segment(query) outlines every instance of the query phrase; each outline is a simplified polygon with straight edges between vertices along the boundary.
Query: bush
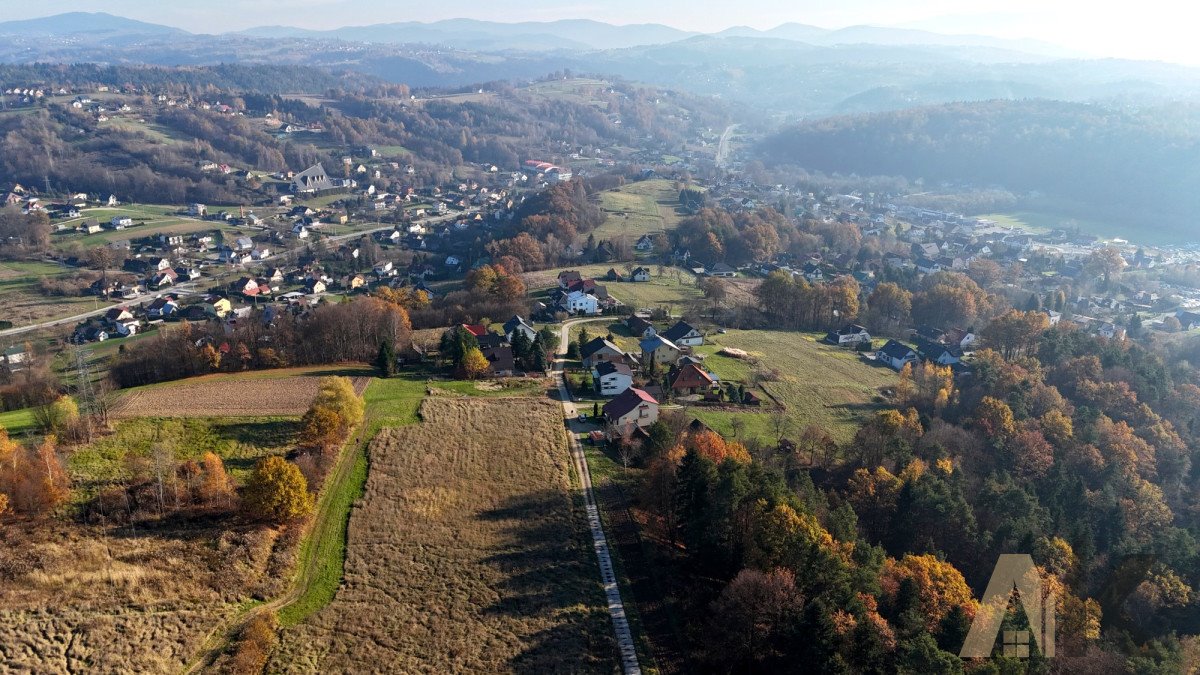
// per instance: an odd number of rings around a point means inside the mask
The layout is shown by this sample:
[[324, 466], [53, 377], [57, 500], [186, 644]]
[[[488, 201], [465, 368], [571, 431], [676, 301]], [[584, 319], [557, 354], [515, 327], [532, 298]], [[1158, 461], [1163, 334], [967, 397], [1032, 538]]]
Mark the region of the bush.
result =
[[314, 500], [308, 489], [307, 481], [298, 467], [277, 456], [270, 456], [259, 461], [247, 482], [243, 502], [244, 509], [249, 516], [255, 519], [278, 523], [292, 522], [308, 516], [313, 510]]

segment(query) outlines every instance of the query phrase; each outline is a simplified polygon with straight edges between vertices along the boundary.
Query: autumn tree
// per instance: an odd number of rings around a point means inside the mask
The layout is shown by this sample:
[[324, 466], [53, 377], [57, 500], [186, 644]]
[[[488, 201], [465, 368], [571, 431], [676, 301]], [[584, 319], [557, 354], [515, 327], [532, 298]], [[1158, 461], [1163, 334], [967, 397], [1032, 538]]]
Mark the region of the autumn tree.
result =
[[1127, 265], [1119, 249], [1110, 246], [1098, 249], [1089, 254], [1084, 263], [1084, 270], [1091, 276], [1102, 276], [1105, 287], [1109, 287], [1112, 281]]
[[950, 563], [929, 554], [919, 555], [907, 554], [899, 560], [890, 558], [885, 561], [881, 578], [884, 594], [893, 598], [899, 593], [902, 582], [907, 580], [914, 585], [920, 609], [927, 630], [935, 632], [946, 615], [955, 607], [962, 608], [968, 617], [973, 617], [978, 607], [978, 603], [960, 571]]
[[1053, 447], [1041, 432], [1034, 428], [1028, 428], [1017, 433], [1006, 447], [1012, 456], [1013, 468], [1021, 475], [1028, 477], [1040, 478], [1046, 475], [1052, 467], [1054, 460]]
[[1012, 359], [1020, 355], [1030, 353], [1037, 347], [1038, 339], [1049, 326], [1048, 314], [1038, 311], [1024, 311], [1010, 310], [991, 321], [981, 334], [984, 344], [998, 351], [1007, 359]]
[[228, 506], [235, 494], [233, 483], [226, 471], [221, 458], [212, 452], [207, 452], [201, 457], [200, 468], [201, 480], [198, 492], [198, 497], [202, 503], [211, 506]]
[[912, 294], [895, 283], [889, 282], [879, 283], [867, 299], [867, 309], [863, 316], [863, 320], [869, 329], [875, 332], [893, 332], [909, 324], [912, 305]]
[[72, 397], [63, 395], [48, 403], [34, 408], [34, 419], [40, 429], [47, 433], [60, 434], [75, 426], [79, 421], [79, 408]]
[[753, 569], [744, 569], [726, 586], [711, 607], [710, 620], [704, 632], [707, 660], [726, 672], [770, 672], [777, 669], [787, 654], [789, 632], [804, 604], [804, 599], [796, 587], [794, 574], [786, 569], [776, 569], [765, 572]]
[[1004, 443], [1016, 433], [1016, 425], [1012, 409], [1005, 402], [990, 396], [984, 396], [975, 411], [975, 424], [987, 437]]
[[314, 504], [313, 496], [308, 492], [307, 482], [297, 466], [278, 456], [269, 456], [259, 461], [247, 480], [243, 496], [243, 506], [247, 513], [255, 519], [277, 523], [293, 522], [309, 515], [312, 511]]
[[467, 350], [463, 356], [462, 361], [459, 367], [460, 375], [465, 378], [470, 380], [474, 380], [484, 376], [490, 371], [490, 363], [477, 346]]
[[7, 434], [3, 432], [0, 436], [0, 493], [7, 495], [8, 509], [28, 515], [37, 516], [49, 513], [66, 501], [70, 493], [69, 478], [58, 455], [55, 436], [49, 434], [36, 447], [24, 448], [8, 440]]

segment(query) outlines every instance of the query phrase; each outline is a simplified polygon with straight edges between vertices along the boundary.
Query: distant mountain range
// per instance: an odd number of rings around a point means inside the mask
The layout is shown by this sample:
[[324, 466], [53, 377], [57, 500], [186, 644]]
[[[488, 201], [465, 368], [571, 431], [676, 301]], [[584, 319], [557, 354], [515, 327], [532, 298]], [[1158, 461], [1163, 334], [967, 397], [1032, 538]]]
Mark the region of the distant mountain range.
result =
[[462, 19], [429, 23], [404, 23], [313, 31], [284, 27], [270, 27], [217, 35], [203, 35], [103, 14], [73, 13], [33, 20], [0, 22], [0, 64], [50, 63], [145, 64], [166, 66], [259, 65], [319, 68], [327, 74], [351, 72], [416, 88], [455, 88], [501, 81], [519, 83], [566, 71], [618, 78], [687, 91], [745, 105], [746, 114], [783, 119], [892, 110], [947, 102], [1037, 98], [1131, 106], [1200, 100], [1200, 69], [1151, 61], [1063, 58], [1055, 47], [1037, 43], [864, 26], [831, 30], [791, 22], [766, 31], [737, 26], [714, 34], [695, 34], [656, 24], [618, 26], [592, 21], [500, 23]]
[[[466, 19], [451, 19], [429, 23], [409, 22], [351, 26], [328, 30], [313, 30], [282, 26], [266, 26], [249, 29], [235, 34], [248, 37], [278, 39], [333, 39], [354, 42], [398, 44], [435, 44], [478, 51], [515, 50], [534, 52], [561, 50], [605, 50], [674, 43], [706, 34], [686, 31], [660, 24], [615, 25], [591, 20], [569, 20], [507, 23]], [[711, 35], [720, 38], [764, 38], [808, 43], [817, 46], [868, 44], [891, 46], [933, 45], [994, 48], [1044, 57], [1078, 56], [1055, 45], [1028, 40], [1009, 40], [977, 35], [948, 35], [918, 30], [864, 26], [856, 26], [835, 30], [797, 23], [787, 23], [767, 31], [743, 26], [730, 28]], [[115, 36], [139, 36], [158, 37], [190, 34], [182, 29], [129, 19], [101, 12], [94, 13], [74, 12], [27, 20], [0, 22], [0, 35], [93, 37], [106, 40]]]

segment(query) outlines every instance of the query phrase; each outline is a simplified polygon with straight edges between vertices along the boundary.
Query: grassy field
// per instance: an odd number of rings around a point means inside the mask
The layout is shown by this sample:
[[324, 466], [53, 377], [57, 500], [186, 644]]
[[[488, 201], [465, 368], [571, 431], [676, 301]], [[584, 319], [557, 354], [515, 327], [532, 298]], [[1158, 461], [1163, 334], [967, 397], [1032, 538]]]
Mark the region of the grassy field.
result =
[[654, 179], [629, 184], [600, 194], [600, 205], [606, 216], [605, 222], [595, 230], [596, 239], [611, 239], [624, 236], [632, 243], [643, 234], [663, 232], [674, 228], [683, 216], [678, 210], [678, 193], [673, 182], [665, 179]]
[[116, 425], [113, 433], [75, 451], [68, 457], [68, 469], [73, 478], [74, 492], [77, 501], [86, 500], [102, 488], [127, 478], [130, 468], [129, 457], [150, 457], [155, 447], [164, 446], [171, 449], [175, 458], [199, 460], [205, 452], [214, 452], [223, 459], [230, 475], [240, 482], [252, 469], [255, 462], [267, 455], [285, 454], [292, 449], [299, 427], [298, 417], [189, 418], [141, 418], [122, 421]]
[[0, 427], [3, 427], [13, 437], [20, 435], [33, 430], [35, 425], [32, 409], [21, 409], [7, 412], [0, 412]]
[[983, 214], [977, 217], [993, 220], [1003, 227], [1017, 227], [1033, 233], [1046, 233], [1056, 229], [1066, 229], [1077, 228], [1082, 232], [1104, 237], [1128, 237], [1135, 235], [1153, 240], [1152, 233], [1134, 232], [1128, 225], [1117, 222], [1106, 223], [1100, 221], [1045, 211], [1023, 210], [1004, 213]]
[[[809, 423], [825, 426], [840, 442], [848, 441], [864, 417], [880, 409], [879, 390], [895, 383], [895, 373], [889, 369], [868, 364], [853, 352], [821, 344], [819, 334], [776, 331], [731, 331], [727, 334], [709, 336], [707, 345], [697, 350], [708, 355], [705, 365], [724, 380], [758, 382], [758, 387], [767, 391], [785, 406], [793, 436]], [[725, 435], [733, 435], [735, 417], [742, 420], [744, 437], [756, 436], [772, 442], [770, 412], [741, 412], [710, 410], [696, 406], [688, 411]], [[715, 354], [722, 346], [745, 350], [754, 358], [755, 364]]]
[[615, 656], [583, 514], [573, 507], [568, 491], [568, 459], [558, 406], [548, 399], [447, 398], [429, 397], [420, 410], [421, 423], [384, 431], [370, 445], [371, 468], [363, 501], [351, 516], [345, 580], [333, 603], [299, 626], [288, 630], [270, 668], [288, 672], [320, 672], [326, 670], [416, 672], [612, 672]]
[[632, 309], [641, 308], [648, 309], [662, 307], [670, 310], [673, 315], [679, 315], [689, 302], [701, 299], [703, 294], [695, 284], [697, 278], [689, 272], [675, 267], [664, 267], [662, 276], [658, 276], [658, 266], [651, 267], [651, 279], [646, 282], [609, 282], [602, 279], [610, 268], [614, 268], [624, 276], [625, 271], [622, 265], [603, 264], [567, 267], [523, 274], [523, 278], [530, 291], [552, 288], [557, 285], [557, 275], [565, 269], [578, 270], [585, 278], [592, 277], [605, 286], [610, 294]]
[[[73, 297], [51, 296], [43, 293], [39, 287], [39, 281], [44, 278], [54, 279], [78, 272], [78, 270], [51, 262], [35, 261], [7, 261], [0, 264], [0, 304], [3, 308], [3, 318], [12, 322], [14, 326], [22, 326], [39, 321], [77, 314], [96, 307], [96, 300], [91, 297]], [[6, 346], [4, 338], [0, 338], [0, 346]]]

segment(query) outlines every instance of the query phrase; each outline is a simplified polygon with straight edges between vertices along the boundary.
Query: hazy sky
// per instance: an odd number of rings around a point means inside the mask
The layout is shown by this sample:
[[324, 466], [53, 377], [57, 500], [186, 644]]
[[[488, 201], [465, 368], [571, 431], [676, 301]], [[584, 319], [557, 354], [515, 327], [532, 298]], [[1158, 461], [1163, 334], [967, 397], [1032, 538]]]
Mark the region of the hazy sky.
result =
[[220, 32], [262, 25], [286, 25], [319, 29], [397, 21], [426, 21], [463, 17], [500, 21], [551, 20], [566, 18], [589, 18], [618, 24], [650, 22], [662, 23], [689, 30], [712, 32], [737, 24], [766, 29], [788, 21], [834, 28], [863, 24], [917, 28], [949, 33], [971, 33], [1010, 38], [1033, 38], [1094, 55], [1155, 59], [1200, 65], [1200, 42], [1194, 38], [1194, 8], [1179, 0], [1144, 0], [1116, 3], [1109, 0], [799, 0], [521, 0], [512, 3], [498, 0], [462, 0], [442, 3], [387, 0], [55, 0], [39, 3], [19, 3], [15, 0], [0, 0], [0, 19], [21, 19], [69, 11], [101, 11], [180, 27], [196, 32]]

